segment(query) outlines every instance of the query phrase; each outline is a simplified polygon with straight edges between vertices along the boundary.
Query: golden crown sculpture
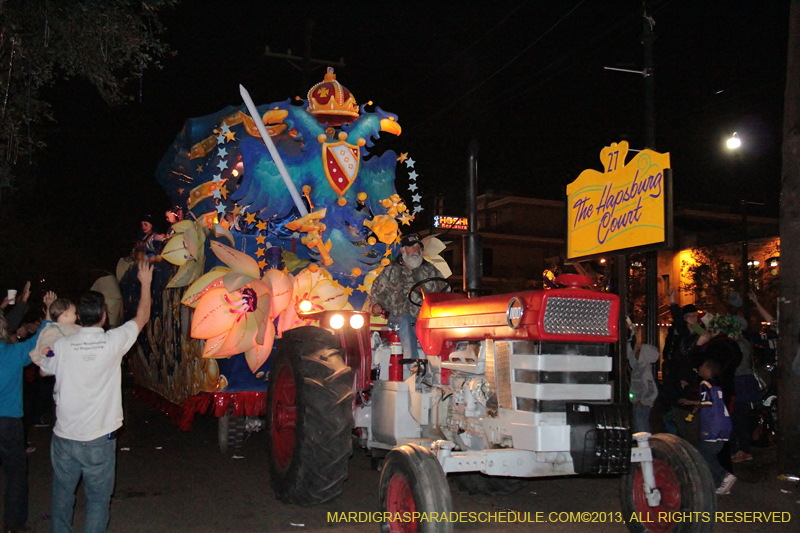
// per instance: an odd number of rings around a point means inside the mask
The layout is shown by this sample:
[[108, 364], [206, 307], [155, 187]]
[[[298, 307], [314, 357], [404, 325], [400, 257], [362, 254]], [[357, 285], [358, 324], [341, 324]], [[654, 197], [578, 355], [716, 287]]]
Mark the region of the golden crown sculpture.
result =
[[313, 86], [308, 93], [308, 112], [315, 116], [319, 122], [323, 124], [327, 122], [330, 126], [337, 126], [350, 122], [359, 117], [358, 106], [354, 97], [351, 92], [336, 80], [336, 76], [332, 67], [328, 67], [323, 81]]

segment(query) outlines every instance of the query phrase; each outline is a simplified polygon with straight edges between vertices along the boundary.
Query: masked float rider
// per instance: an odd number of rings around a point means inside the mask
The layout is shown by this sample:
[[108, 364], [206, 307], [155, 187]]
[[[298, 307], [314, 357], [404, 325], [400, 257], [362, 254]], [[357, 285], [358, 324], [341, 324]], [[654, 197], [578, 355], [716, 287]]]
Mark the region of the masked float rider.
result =
[[[409, 299], [409, 293], [416, 283], [429, 278], [438, 278], [442, 276], [434, 265], [424, 260], [422, 253], [423, 245], [415, 234], [402, 236], [400, 254], [395, 261], [386, 266], [373, 283], [370, 298], [370, 312], [376, 316], [381, 315], [388, 316], [388, 327], [398, 328], [404, 359], [418, 358], [418, 340], [414, 328], [419, 311], [419, 306], [413, 304]], [[433, 292], [436, 288], [436, 283], [425, 283], [422, 288], [426, 292]]]

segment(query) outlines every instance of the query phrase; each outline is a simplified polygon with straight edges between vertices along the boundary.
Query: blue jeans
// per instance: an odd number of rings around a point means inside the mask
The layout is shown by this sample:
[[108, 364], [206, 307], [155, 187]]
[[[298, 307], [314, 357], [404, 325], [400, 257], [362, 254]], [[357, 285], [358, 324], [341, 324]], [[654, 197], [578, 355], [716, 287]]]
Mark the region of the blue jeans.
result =
[[27, 470], [27, 458], [22, 419], [10, 417], [0, 417], [0, 459], [2, 463], [6, 481], [4, 504], [4, 515], [5, 527], [9, 529], [24, 529], [28, 516], [28, 493]]
[[634, 421], [634, 428], [635, 432], [645, 432], [650, 433], [650, 422], [649, 424], [651, 406], [648, 406], [639, 404], [632, 406]]
[[705, 460], [711, 472], [715, 484], [715, 488], [719, 488], [728, 472], [721, 465], [717, 456], [722, 449], [725, 443], [724, 441], [718, 441], [714, 442], [708, 441], [701, 441], [698, 447], [699, 451]]
[[109, 439], [107, 435], [91, 441], [83, 442], [66, 439], [53, 435], [51, 447], [51, 458], [53, 466], [53, 480], [51, 514], [52, 533], [73, 533], [72, 522], [76, 489], [82, 475], [87, 499], [86, 518], [83, 533], [104, 533], [109, 520], [110, 502], [114, 487], [115, 479], [116, 439]]
[[390, 315], [387, 323], [390, 328], [397, 327], [402, 347], [403, 355], [404, 359], [415, 359], [419, 358], [417, 349], [418, 345], [418, 339], [415, 332], [415, 318], [407, 314]]

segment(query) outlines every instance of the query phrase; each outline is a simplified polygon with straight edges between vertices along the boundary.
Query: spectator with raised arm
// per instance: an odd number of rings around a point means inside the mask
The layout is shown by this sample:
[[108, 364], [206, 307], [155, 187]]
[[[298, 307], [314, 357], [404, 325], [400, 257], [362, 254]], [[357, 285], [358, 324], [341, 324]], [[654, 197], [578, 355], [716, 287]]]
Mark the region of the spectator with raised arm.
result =
[[56, 396], [56, 421], [51, 446], [51, 458], [53, 466], [53, 480], [51, 514], [52, 533], [71, 533], [75, 492], [82, 476], [87, 502], [84, 533], [100, 533], [106, 531], [109, 518], [110, 503], [115, 481], [116, 434], [123, 421], [121, 382], [121, 361], [149, 320], [151, 301], [152, 267], [146, 259], [138, 263], [138, 278], [141, 284], [141, 293], [136, 316], [118, 328], [105, 332], [103, 328], [107, 318], [103, 294], [91, 290], [80, 298], [76, 311], [84, 327], [76, 334], [58, 339], [41, 362], [42, 371], [55, 375], [58, 384]]
[[5, 310], [10, 303], [8, 297], [4, 297], [0, 306], [0, 316], [5, 316], [7, 322], [9, 341], [12, 333], [16, 331], [20, 326], [25, 315], [29, 308], [27, 303], [30, 296], [30, 281], [27, 281], [21, 293], [17, 296], [12, 310], [5, 315]]

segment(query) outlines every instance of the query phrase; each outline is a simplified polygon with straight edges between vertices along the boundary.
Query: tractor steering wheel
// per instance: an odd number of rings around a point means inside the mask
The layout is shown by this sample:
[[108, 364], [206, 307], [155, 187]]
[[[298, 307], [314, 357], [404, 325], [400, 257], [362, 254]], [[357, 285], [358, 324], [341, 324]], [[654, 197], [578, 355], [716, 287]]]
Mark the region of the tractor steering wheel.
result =
[[420, 307], [424, 299], [423, 285], [430, 282], [436, 283], [435, 290], [430, 292], [452, 292], [452, 288], [447, 280], [441, 277], [431, 277], [419, 281], [412, 286], [407, 295], [409, 301], [414, 305]]

